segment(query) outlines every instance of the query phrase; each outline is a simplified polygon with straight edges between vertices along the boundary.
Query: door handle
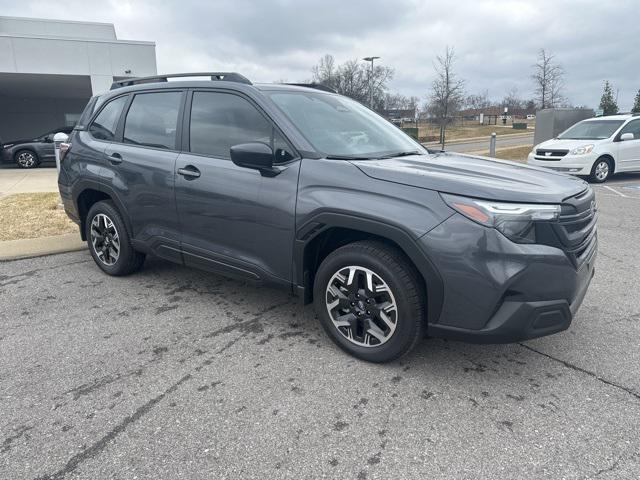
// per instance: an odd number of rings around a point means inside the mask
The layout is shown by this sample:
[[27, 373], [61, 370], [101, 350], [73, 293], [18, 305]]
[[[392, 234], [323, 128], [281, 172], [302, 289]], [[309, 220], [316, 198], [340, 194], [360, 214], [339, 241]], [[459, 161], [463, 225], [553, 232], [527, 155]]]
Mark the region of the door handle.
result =
[[189, 165], [183, 168], [178, 168], [177, 173], [183, 176], [187, 179], [194, 179], [200, 177], [201, 173], [197, 168], [191, 165]]
[[116, 165], [122, 163], [123, 160], [121, 155], [119, 153], [115, 152], [108, 157], [109, 162], [113, 165]]

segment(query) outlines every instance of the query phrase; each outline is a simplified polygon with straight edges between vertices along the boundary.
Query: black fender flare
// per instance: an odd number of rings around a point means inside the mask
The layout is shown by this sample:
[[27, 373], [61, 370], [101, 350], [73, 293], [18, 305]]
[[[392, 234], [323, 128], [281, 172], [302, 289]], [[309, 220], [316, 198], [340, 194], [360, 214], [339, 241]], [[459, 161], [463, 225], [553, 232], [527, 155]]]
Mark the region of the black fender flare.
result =
[[[133, 232], [129, 215], [123, 203], [116, 192], [113, 188], [103, 183], [92, 180], [79, 180], [72, 186], [72, 197], [77, 212], [80, 213], [78, 201], [81, 194], [87, 190], [96, 190], [109, 196], [121, 214], [124, 221], [129, 232]], [[82, 238], [85, 239], [85, 219], [80, 218], [80, 227]]]
[[424, 279], [427, 287], [427, 315], [429, 323], [436, 323], [440, 315], [443, 305], [444, 289], [443, 280], [429, 256], [419, 245], [414, 236], [400, 227], [372, 218], [343, 213], [325, 211], [314, 215], [305, 221], [301, 227], [296, 230], [293, 253], [293, 266], [294, 284], [305, 301], [309, 301], [311, 294], [310, 290], [311, 280], [307, 267], [304, 263], [306, 248], [314, 238], [330, 228], [345, 228], [375, 235], [392, 241], [407, 255]]

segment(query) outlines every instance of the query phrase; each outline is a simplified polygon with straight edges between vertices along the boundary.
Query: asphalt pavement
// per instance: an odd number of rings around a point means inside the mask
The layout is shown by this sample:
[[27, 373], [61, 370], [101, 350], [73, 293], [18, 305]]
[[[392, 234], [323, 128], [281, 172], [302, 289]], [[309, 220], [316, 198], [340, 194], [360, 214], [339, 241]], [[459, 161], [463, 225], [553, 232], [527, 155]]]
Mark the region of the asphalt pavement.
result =
[[116, 279], [102, 274], [85, 251], [0, 264], [0, 479], [307, 479], [326, 478], [353, 479], [636, 479], [640, 477], [640, 298], [638, 286], [640, 222], [640, 174], [598, 186], [600, 250], [594, 282], [569, 331], [519, 345], [475, 345], [432, 339], [423, 340], [412, 354], [388, 366], [363, 363], [340, 352], [322, 332], [310, 307], [303, 307], [283, 292], [249, 285], [150, 259], [139, 274]]

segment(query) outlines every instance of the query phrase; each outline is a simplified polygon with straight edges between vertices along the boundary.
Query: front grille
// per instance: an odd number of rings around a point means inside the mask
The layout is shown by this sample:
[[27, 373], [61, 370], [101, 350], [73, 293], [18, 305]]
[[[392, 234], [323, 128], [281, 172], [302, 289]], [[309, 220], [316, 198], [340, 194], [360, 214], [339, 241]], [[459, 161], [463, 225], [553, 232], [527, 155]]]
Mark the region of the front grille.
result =
[[559, 160], [568, 154], [569, 150], [547, 149], [536, 149], [536, 159], [541, 160], [546, 160], [550, 161]]
[[562, 203], [560, 219], [555, 229], [563, 249], [576, 266], [581, 265], [589, 256], [597, 240], [597, 207], [594, 190], [590, 187], [584, 191], [577, 195], [567, 199]]

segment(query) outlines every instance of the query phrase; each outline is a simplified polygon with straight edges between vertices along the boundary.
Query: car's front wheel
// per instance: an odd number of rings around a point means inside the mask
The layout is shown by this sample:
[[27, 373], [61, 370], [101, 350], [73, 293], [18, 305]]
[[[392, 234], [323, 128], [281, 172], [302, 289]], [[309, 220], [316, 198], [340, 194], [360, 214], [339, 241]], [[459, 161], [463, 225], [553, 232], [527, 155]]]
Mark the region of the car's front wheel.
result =
[[337, 345], [355, 357], [372, 362], [386, 362], [391, 361], [409, 352], [422, 336], [426, 324], [425, 313], [425, 295], [416, 269], [400, 251], [383, 243], [371, 241], [362, 241], [349, 244], [337, 249], [326, 257], [318, 269], [314, 284], [314, 300], [317, 314], [324, 329]]
[[145, 259], [145, 255], [133, 249], [129, 233], [121, 215], [112, 202], [108, 201], [101, 201], [94, 204], [88, 212], [85, 229], [88, 246], [95, 263], [107, 274], [115, 276], [127, 275], [140, 269]]
[[591, 171], [590, 180], [595, 183], [604, 183], [608, 179], [609, 179], [613, 171], [612, 163], [610, 159], [602, 157], [596, 160], [593, 166]]
[[28, 150], [20, 150], [14, 155], [14, 159], [19, 168], [23, 168], [28, 169], [37, 167], [39, 164], [39, 160], [37, 156], [34, 151]]

